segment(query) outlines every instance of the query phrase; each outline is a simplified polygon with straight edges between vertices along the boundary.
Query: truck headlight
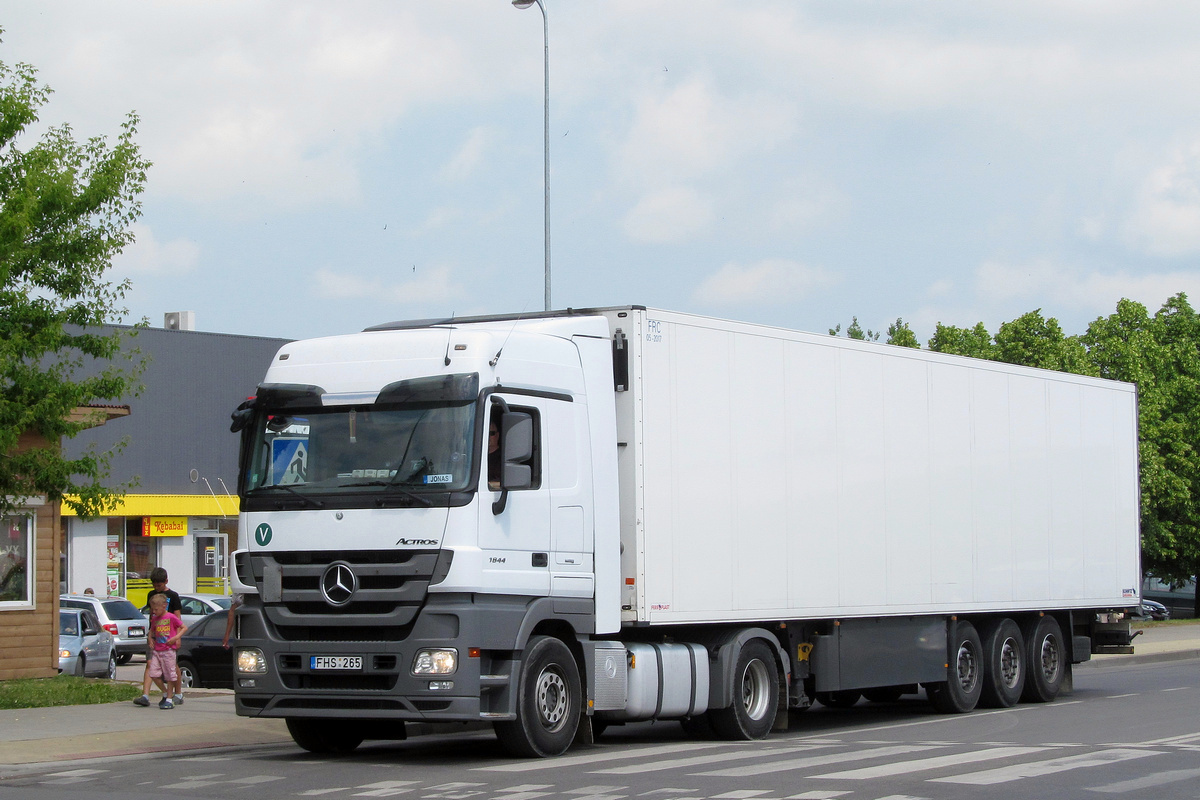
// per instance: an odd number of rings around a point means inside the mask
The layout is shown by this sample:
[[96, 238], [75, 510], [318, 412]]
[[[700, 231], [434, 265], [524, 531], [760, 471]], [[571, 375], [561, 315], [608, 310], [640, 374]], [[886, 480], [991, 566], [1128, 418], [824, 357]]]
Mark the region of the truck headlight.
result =
[[238, 648], [236, 652], [236, 667], [237, 671], [243, 673], [262, 674], [267, 672], [266, 659], [260, 648]]
[[415, 675], [442, 675], [455, 673], [457, 666], [457, 650], [452, 648], [443, 649], [424, 649], [416, 652], [411, 672]]

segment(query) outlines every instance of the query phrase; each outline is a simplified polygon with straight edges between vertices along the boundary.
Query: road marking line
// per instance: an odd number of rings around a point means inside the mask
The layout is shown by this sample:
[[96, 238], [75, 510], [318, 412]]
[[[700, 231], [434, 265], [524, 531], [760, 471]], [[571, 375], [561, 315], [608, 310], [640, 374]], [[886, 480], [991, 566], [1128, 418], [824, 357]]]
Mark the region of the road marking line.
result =
[[777, 748], [766, 750], [744, 750], [736, 752], [650, 762], [646, 764], [640, 764], [596, 770], [592, 774], [637, 774], [690, 766], [735, 760], [764, 758], [827, 747], [831, 745], [806, 745], [802, 747]]
[[895, 745], [891, 746], [846, 753], [845, 752], [778, 761], [722, 770], [709, 771], [693, 774], [701, 776], [740, 777], [755, 776], [769, 773], [801, 769], [816, 766], [853, 761], [932, 750], [939, 747], [931, 745]]
[[955, 776], [931, 779], [935, 782], [976, 785], [991, 785], [1025, 778], [1042, 776], [1075, 769], [1107, 765], [1129, 760], [1160, 754], [1160, 752], [1128, 749], [1114, 749], [1059, 758]]
[[532, 761], [525, 760], [490, 766], [473, 768], [473, 771], [512, 772], [523, 772], [541, 770], [549, 770], [558, 771], [562, 768], [616, 760], [631, 759], [682, 752], [693, 752], [700, 749], [710, 749], [729, 745], [729, 743], [688, 743], [666, 745], [634, 749], [620, 747], [586, 755], [562, 757]]
[[1200, 777], [1200, 769], [1191, 769], [1187, 770], [1177, 770], [1162, 772], [1140, 778], [1123, 781], [1099, 787], [1090, 788], [1089, 791], [1108, 793], [1127, 793]]
[[812, 779], [859, 780], [900, 775], [957, 765], [1019, 756], [1047, 750], [1042, 747], [1003, 747], [969, 753], [961, 753], [886, 764], [852, 770], [808, 776]]

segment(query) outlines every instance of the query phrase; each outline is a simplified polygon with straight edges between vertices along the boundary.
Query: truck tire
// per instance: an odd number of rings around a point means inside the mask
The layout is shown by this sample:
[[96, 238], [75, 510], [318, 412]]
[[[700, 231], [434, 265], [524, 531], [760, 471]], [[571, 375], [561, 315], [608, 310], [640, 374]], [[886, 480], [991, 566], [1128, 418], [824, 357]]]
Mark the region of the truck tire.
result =
[[542, 757], [558, 755], [566, 751], [573, 741], [579, 724], [582, 705], [582, 694], [578, 667], [572, 654], [563, 641], [547, 636], [533, 636], [526, 648], [518, 688], [516, 720], [495, 723], [495, 731], [500, 742], [510, 754], [520, 757]]
[[947, 668], [947, 681], [927, 687], [929, 698], [936, 710], [942, 713], [965, 713], [974, 709], [979, 700], [983, 682], [982, 648], [979, 635], [971, 622], [959, 621], [956, 626], [956, 635], [951, 641], [950, 662]]
[[1024, 637], [1019, 627], [1012, 619], [1004, 618], [992, 622], [983, 629], [982, 636], [984, 663], [984, 675], [980, 702], [981, 706], [995, 708], [1008, 708], [1017, 704], [1021, 698], [1027, 675]]
[[1021, 698], [1028, 702], [1050, 702], [1056, 698], [1061, 688], [1068, 665], [1068, 661], [1060, 626], [1053, 616], [1044, 615], [1026, 625], [1025, 647], [1027, 674]]
[[743, 644], [731, 675], [733, 703], [729, 708], [709, 709], [708, 718], [719, 737], [729, 740], [752, 740], [766, 738], [773, 726], [777, 709], [779, 685], [778, 670], [772, 649], [762, 640], [756, 639]]
[[330, 754], [349, 754], [361, 744], [363, 737], [355, 733], [355, 722], [350, 720], [335, 720], [319, 718], [286, 718], [286, 727], [296, 744], [308, 752]]

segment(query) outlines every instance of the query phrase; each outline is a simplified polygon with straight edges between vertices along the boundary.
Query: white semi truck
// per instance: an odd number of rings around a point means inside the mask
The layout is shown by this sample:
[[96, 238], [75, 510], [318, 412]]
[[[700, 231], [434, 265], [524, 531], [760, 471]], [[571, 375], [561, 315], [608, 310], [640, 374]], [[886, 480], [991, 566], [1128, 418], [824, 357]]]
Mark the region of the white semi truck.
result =
[[244, 550], [237, 553], [235, 580], [250, 591], [236, 615], [236, 708], [243, 716], [284, 717], [297, 744], [312, 751], [349, 751], [365, 739], [402, 738], [412, 722], [489, 722], [511, 753], [551, 756], [615, 723], [679, 718], [687, 731], [736, 739], [762, 738], [815, 701], [835, 706], [923, 691], [941, 712], [1050, 700], [1070, 686], [1071, 666], [1105, 649], [1131, 651], [1127, 611], [1140, 603], [1136, 389], [1128, 384], [633, 306], [381, 325], [352, 335], [293, 342], [280, 348], [256, 394], [232, 415], [242, 439], [239, 489]]

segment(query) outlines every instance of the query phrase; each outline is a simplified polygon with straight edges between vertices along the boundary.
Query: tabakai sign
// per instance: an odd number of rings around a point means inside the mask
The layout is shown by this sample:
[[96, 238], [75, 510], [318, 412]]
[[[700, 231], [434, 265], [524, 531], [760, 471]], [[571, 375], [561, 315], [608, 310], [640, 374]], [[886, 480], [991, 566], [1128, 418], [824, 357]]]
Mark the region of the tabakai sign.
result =
[[161, 537], [178, 536], [185, 536], [188, 530], [187, 517], [143, 517], [143, 536]]

